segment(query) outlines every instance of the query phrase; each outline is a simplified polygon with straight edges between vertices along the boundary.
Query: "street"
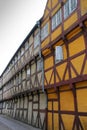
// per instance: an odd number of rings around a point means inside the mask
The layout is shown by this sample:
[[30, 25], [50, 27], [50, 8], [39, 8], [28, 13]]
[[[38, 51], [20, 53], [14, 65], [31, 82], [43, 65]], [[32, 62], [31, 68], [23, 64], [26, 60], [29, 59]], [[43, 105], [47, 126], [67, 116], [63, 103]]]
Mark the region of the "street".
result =
[[33, 127], [21, 122], [10, 118], [3, 115], [0, 115], [0, 130], [41, 130], [37, 128], [35, 128]]

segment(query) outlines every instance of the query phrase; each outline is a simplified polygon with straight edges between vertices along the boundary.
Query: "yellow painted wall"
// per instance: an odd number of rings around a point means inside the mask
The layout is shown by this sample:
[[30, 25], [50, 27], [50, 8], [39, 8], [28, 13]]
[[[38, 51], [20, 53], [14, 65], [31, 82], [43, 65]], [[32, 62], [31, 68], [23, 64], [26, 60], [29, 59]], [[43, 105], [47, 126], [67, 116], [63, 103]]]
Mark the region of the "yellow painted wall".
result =
[[[54, 8], [51, 13], [51, 16], [53, 16], [61, 8], [61, 4], [60, 3], [58, 3], [58, 0], [57, 0], [57, 3], [55, 3], [56, 4], [56, 7], [55, 8], [53, 6], [55, 6], [54, 4], [52, 4], [52, 8]], [[52, 1], [54, 3], [55, 2], [55, 0]], [[58, 4], [57, 3], [58, 3]]]
[[83, 30], [79, 27], [77, 27], [68, 34], [66, 35], [68, 36], [66, 36], [68, 40], [72, 38], [76, 35], [82, 31]]
[[60, 104], [61, 110], [71, 111], [74, 111], [74, 100], [72, 91], [68, 91], [64, 92], [61, 92], [60, 95], [60, 103], [61, 105]]
[[80, 52], [85, 49], [84, 37], [82, 36], [81, 36], [69, 44], [69, 55], [71, 56], [76, 54]]
[[42, 42], [41, 47], [42, 48], [43, 48], [48, 45], [50, 41], [50, 37], [48, 37]]
[[80, 88], [85, 87], [87, 86], [87, 81], [81, 81], [83, 82], [76, 83], [75, 87], [76, 85], [76, 88]]
[[53, 62], [53, 56], [49, 57], [44, 60], [44, 68], [45, 70], [49, 68], [53, 67], [54, 63]]
[[[58, 95], [57, 91], [54, 90], [56, 89], [51, 89], [47, 90], [48, 96], [48, 111], [51, 111], [49, 112], [48, 113], [48, 130], [53, 130], [52, 128], [54, 128], [54, 130], [60, 130], [59, 129], [59, 110], [58, 112], [59, 103], [60, 101], [60, 112], [63, 111], [67, 114], [63, 114], [62, 113], [60, 114], [65, 128], [65, 130], [72, 130], [74, 121], [75, 119], [75, 115], [72, 115], [72, 112], [76, 111], [75, 110], [74, 96], [72, 90], [70, 90], [70, 87], [66, 85], [62, 86], [60, 86], [59, 90], [60, 95], [60, 99], [58, 99]], [[76, 83], [76, 98], [77, 102], [78, 112], [87, 112], [87, 105], [86, 100], [87, 102], [87, 81], [83, 81], [85, 82], [80, 82]], [[81, 122], [82, 126], [84, 129], [85, 130], [86, 130], [87, 126], [87, 117], [85, 116], [78, 116]], [[80, 90], [80, 87], [86, 87], [86, 88], [82, 89], [82, 88]], [[71, 114], [68, 114], [65, 112], [71, 112]], [[60, 124], [61, 126], [62, 128], [62, 124]]]
[[81, 15], [83, 15], [87, 13], [87, 0], [80, 0], [81, 4]]
[[[84, 55], [85, 57], [84, 53], [83, 55], [79, 56], [78, 57], [73, 59], [72, 61], [71, 59], [71, 62], [79, 75], [81, 72], [84, 59]], [[73, 69], [71, 67], [71, 72], [72, 78], [77, 77], [77, 76]]]
[[72, 130], [73, 127], [74, 117], [73, 115], [69, 115], [65, 114], [63, 115], [62, 113], [62, 118], [65, 128], [65, 130]]
[[[64, 74], [67, 64], [65, 63], [62, 64], [56, 67], [56, 69], [62, 81]], [[66, 80], [70, 79], [69, 78], [68, 72], [66, 75]], [[59, 82], [59, 80], [56, 74], [56, 82]]]
[[79, 112], [87, 112], [87, 88], [83, 89], [80, 89], [76, 90], [77, 95], [78, 109]]
[[51, 41], [55, 40], [62, 32], [62, 29], [60, 25], [51, 35]]
[[54, 6], [57, 5], [59, 0], [52, 0], [52, 8], [56, 7]]
[[71, 15], [64, 23], [64, 30], [68, 29], [69, 28], [78, 20], [77, 13], [75, 13]]
[[[45, 72], [45, 76], [47, 80], [48, 84], [54, 84], [54, 76], [53, 69], [52, 69], [49, 71]], [[45, 80], [45, 85], [47, 85], [46, 82]], [[52, 75], [52, 73], [53, 73], [53, 74]]]
[[87, 130], [87, 117], [83, 116], [80, 116], [80, 120], [82, 124], [84, 130]]

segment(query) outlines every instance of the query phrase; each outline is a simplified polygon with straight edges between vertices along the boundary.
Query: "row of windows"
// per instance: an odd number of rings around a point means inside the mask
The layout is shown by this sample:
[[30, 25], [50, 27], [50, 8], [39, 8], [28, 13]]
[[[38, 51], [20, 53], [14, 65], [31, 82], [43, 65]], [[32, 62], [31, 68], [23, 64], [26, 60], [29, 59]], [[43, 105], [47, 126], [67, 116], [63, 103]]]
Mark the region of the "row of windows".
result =
[[[77, 0], [67, 0], [64, 6], [64, 19], [65, 19], [76, 9], [77, 5]], [[62, 21], [62, 12], [61, 7], [52, 18], [52, 30], [54, 30]], [[49, 30], [48, 26], [48, 22], [41, 30], [41, 41], [43, 41], [48, 35], [48, 28]], [[34, 45], [36, 48], [40, 43], [40, 34], [39, 33], [35, 36]]]
[[[20, 84], [22, 80], [24, 80], [26, 78], [30, 78], [31, 70], [31, 69], [28, 65], [25, 71], [23, 68], [22, 72], [19, 72], [11, 81], [10, 80], [8, 84], [6, 84], [5, 88], [4, 86], [4, 91], [6, 91], [6, 90], [11, 88], [13, 84], [16, 85]], [[38, 60], [37, 63], [37, 71], [41, 71], [42, 69], [42, 64], [41, 60]]]
[[[64, 19], [65, 19], [76, 9], [77, 5], [77, 0], [67, 0], [64, 6]], [[62, 21], [62, 12], [60, 8], [52, 18], [52, 30], [54, 30]]]

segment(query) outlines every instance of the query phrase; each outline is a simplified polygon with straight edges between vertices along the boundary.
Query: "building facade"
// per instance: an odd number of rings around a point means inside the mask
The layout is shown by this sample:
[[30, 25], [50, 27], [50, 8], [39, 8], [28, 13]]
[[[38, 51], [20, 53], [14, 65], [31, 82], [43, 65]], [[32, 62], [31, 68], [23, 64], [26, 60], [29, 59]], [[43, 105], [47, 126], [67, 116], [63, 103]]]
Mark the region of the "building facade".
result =
[[0, 78], [0, 112], [7, 115], [17, 119], [44, 130], [86, 130], [87, 128], [87, 68], [87, 0], [48, 0], [44, 13], [43, 17], [39, 20], [25, 39], [14, 55], [6, 68], [2, 74]]

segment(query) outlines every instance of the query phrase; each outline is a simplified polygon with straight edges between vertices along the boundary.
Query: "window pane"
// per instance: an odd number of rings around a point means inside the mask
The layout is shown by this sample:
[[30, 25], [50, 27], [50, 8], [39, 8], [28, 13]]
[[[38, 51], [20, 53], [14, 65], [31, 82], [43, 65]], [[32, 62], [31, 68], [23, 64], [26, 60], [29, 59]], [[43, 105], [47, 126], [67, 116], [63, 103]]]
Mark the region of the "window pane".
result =
[[21, 57], [24, 53], [24, 48], [22, 48], [21, 51]]
[[61, 22], [62, 21], [61, 16], [61, 9], [59, 10], [58, 11], [53, 17], [52, 20], [52, 30], [54, 30]]
[[67, 18], [69, 14], [69, 0], [65, 3], [64, 8], [64, 18]]
[[70, 0], [70, 9], [71, 13], [76, 7], [77, 5], [77, 0]]
[[28, 43], [28, 41], [25, 45], [25, 50], [27, 50], [29, 46]]
[[52, 19], [52, 29], [53, 31], [56, 27], [56, 15], [54, 15]]
[[18, 61], [20, 58], [20, 51], [18, 54]]
[[42, 69], [42, 63], [40, 59], [38, 62], [37, 60], [37, 71], [43, 70]]
[[27, 68], [27, 77], [31, 76], [30, 75], [30, 68]]
[[61, 22], [62, 18], [61, 20], [61, 9], [57, 12], [56, 17], [56, 25], [58, 26]]
[[48, 22], [41, 30], [41, 40], [43, 40], [47, 37], [48, 33]]
[[36, 48], [40, 43], [40, 34], [38, 32], [34, 38], [34, 48]]

